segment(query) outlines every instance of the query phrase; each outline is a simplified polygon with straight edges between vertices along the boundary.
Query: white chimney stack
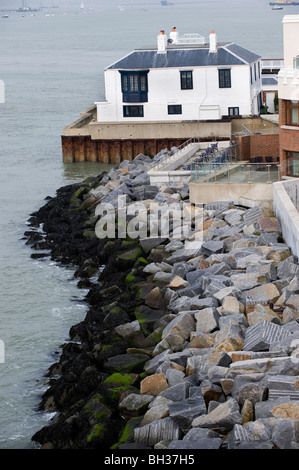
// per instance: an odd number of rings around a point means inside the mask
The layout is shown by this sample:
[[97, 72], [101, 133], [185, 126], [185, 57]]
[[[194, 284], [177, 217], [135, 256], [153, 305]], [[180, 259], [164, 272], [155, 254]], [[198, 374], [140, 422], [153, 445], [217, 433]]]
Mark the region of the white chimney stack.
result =
[[209, 51], [210, 53], [214, 53], [217, 52], [217, 38], [216, 34], [214, 30], [212, 30], [209, 37], [210, 43]]
[[179, 37], [179, 33], [176, 31], [176, 27], [173, 27], [171, 32], [170, 33], [170, 39], [171, 39], [173, 44], [178, 44]]
[[165, 30], [160, 30], [160, 32], [158, 36], [157, 37], [157, 52], [160, 53], [166, 53], [167, 40], [167, 36], [164, 31]]

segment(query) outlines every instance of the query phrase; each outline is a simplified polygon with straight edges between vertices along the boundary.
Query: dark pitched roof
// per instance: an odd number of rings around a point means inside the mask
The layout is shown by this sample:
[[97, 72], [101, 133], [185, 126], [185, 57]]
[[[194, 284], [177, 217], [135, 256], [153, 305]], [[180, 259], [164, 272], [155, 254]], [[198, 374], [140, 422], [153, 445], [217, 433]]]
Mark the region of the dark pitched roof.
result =
[[265, 85], [276, 85], [277, 87], [278, 83], [278, 79], [275, 77], [262, 77], [262, 84]]
[[196, 47], [176, 47], [172, 46], [167, 48], [167, 53], [157, 53], [157, 50], [152, 48], [135, 50], [115, 63], [108, 67], [108, 69], [144, 69], [174, 67], [217, 66], [221, 66], [242, 65], [251, 63], [257, 60], [259, 56], [241, 47], [234, 44], [227, 44], [218, 46], [216, 53], [209, 53], [208, 45]]
[[260, 57], [260, 56], [246, 49], [242, 48], [242, 47], [232, 43], [227, 46], [226, 46], [228, 50], [235, 54], [249, 64], [254, 62], [258, 60]]

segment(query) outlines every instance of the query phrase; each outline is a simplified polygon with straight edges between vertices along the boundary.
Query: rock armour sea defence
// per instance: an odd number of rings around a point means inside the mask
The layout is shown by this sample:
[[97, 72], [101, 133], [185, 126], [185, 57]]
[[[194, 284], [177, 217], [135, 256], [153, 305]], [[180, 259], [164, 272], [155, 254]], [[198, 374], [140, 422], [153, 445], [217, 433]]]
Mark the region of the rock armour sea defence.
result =
[[[297, 260], [284, 242], [279, 223], [272, 211], [258, 207], [248, 208], [220, 201], [197, 208], [190, 206], [188, 199], [188, 183], [165, 184], [158, 188], [150, 185], [147, 172], [163, 155], [163, 151], [153, 159], [140, 155], [132, 162], [122, 162], [118, 169], [61, 190], [30, 218], [31, 229], [25, 235], [35, 251], [33, 257], [51, 256], [54, 260], [76, 267], [77, 286], [88, 288], [86, 318], [70, 329], [70, 341], [62, 346], [60, 358], [48, 371], [49, 387], [42, 398], [40, 408], [57, 412], [55, 419], [32, 437], [43, 448], [160, 449], [297, 449], [299, 445], [298, 413], [299, 401], [299, 281]], [[115, 203], [118, 195], [125, 195], [127, 205], [137, 201], [149, 209], [149, 202], [158, 203], [163, 213], [174, 202], [191, 213], [192, 226], [182, 230], [180, 238], [170, 235], [156, 237], [99, 239], [95, 234], [97, 204], [105, 202]], [[37, 228], [43, 223], [43, 233]]]

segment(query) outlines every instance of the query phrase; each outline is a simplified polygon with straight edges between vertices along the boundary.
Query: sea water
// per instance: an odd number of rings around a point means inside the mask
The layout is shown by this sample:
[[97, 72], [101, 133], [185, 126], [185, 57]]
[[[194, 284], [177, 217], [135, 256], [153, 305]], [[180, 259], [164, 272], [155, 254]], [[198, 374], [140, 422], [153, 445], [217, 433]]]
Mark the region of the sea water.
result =
[[212, 0], [189, 3], [183, 0], [168, 7], [162, 7], [159, 2], [148, 4], [143, 0], [138, 4], [128, 6], [129, 0], [121, 11], [116, 4], [82, 12], [79, 7], [66, 9], [62, 6], [46, 15], [45, 9], [33, 16], [29, 13], [9, 13], [9, 18], [0, 18], [0, 83], [5, 86], [5, 102], [0, 104], [0, 188], [1, 192], [0, 283], [0, 360], [0, 416], [0, 449], [29, 449], [33, 447], [31, 436], [50, 421], [53, 414], [37, 410], [40, 399], [47, 386], [44, 377], [49, 367], [59, 356], [61, 344], [68, 340], [69, 328], [83, 319], [86, 312], [86, 305], [82, 301], [87, 291], [77, 289], [73, 267], [61, 267], [48, 258], [35, 260], [30, 257], [32, 251], [22, 238], [28, 228], [26, 222], [32, 213], [43, 205], [47, 196], [53, 196], [59, 187], [99, 173], [105, 166], [99, 163], [62, 164], [61, 134], [62, 128], [79, 118], [79, 114], [97, 101], [104, 100], [104, 68], [137, 47], [154, 44], [161, 28], [167, 33], [175, 26], [180, 34], [198, 32], [207, 38], [211, 30], [215, 30], [219, 41], [232, 41], [268, 59], [283, 57], [282, 20], [284, 14], [299, 13], [299, 7], [288, 7], [280, 11], [273, 11], [265, 0]]

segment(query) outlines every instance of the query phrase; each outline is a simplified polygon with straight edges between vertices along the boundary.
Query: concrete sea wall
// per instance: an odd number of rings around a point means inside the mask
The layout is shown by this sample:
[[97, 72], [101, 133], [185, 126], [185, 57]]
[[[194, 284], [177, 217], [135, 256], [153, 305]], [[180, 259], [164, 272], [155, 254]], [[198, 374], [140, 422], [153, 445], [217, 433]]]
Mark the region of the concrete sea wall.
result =
[[289, 181], [281, 181], [273, 184], [273, 208], [277, 217], [279, 220], [282, 227], [283, 236], [295, 255], [299, 257], [299, 215], [298, 211], [299, 203], [298, 195], [299, 183], [298, 179], [294, 179]]

